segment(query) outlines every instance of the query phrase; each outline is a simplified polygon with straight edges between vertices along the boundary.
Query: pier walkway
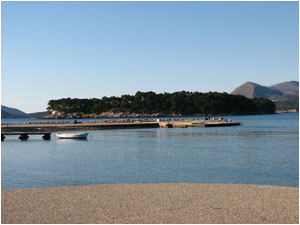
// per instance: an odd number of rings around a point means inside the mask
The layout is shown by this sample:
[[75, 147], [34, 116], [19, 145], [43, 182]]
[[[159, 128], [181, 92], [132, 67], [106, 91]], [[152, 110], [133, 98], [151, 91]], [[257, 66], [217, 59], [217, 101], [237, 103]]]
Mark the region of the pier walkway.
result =
[[43, 122], [24, 124], [1, 124], [1, 139], [4, 140], [6, 135], [20, 135], [20, 140], [27, 140], [29, 135], [33, 135], [42, 134], [45, 140], [50, 140], [50, 132], [69, 131], [92, 130], [115, 129], [130, 129], [153, 128], [178, 128], [201, 127], [206, 127], [229, 126], [238, 126], [244, 123], [239, 122], [233, 122], [229, 120], [199, 120], [191, 119], [187, 120], [179, 119], [159, 119], [155, 120], [147, 120], [142, 121], [140, 120], [125, 122], [121, 120], [107, 121], [94, 121], [82, 123], [55, 123]]

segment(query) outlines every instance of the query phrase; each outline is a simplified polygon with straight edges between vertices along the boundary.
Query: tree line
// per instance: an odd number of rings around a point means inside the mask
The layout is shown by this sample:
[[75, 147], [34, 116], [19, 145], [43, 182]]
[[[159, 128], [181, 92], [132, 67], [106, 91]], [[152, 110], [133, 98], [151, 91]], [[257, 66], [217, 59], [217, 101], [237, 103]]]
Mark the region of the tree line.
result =
[[135, 95], [123, 95], [120, 97], [108, 97], [84, 99], [72, 98], [64, 98], [56, 100], [50, 100], [48, 103], [48, 110], [52, 111], [54, 110], [65, 113], [69, 113], [80, 112], [86, 114], [109, 112], [152, 113], [172, 114], [173, 113], [185, 115], [200, 114], [228, 114], [241, 115], [250, 114], [273, 113], [275, 112], [275, 104], [270, 100], [262, 98], [256, 98], [250, 99], [240, 95], [234, 95], [226, 93], [210, 92], [206, 93], [196, 92], [188, 92], [184, 91], [171, 93], [163, 93], [157, 94], [151, 91], [147, 92], [142, 92], [138, 91]]

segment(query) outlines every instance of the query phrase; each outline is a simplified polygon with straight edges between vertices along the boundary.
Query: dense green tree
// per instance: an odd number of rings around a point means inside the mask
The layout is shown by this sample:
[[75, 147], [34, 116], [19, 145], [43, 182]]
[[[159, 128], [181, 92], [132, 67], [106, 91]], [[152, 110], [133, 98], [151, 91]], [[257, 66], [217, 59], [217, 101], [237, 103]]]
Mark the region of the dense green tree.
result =
[[241, 95], [233, 95], [226, 93], [211, 92], [207, 93], [193, 92], [185, 92], [185, 91], [170, 93], [157, 94], [151, 91], [149, 92], [142, 92], [138, 91], [135, 95], [123, 95], [120, 97], [104, 97], [101, 99], [94, 98], [90, 99], [66, 98], [55, 100], [50, 100], [48, 103], [48, 110], [55, 110], [67, 113], [77, 112], [88, 113], [98, 113], [110, 111], [119, 112], [121, 111], [137, 113], [163, 113], [168, 114], [173, 113], [185, 115], [200, 114], [249, 114], [274, 113], [275, 109], [275, 104], [268, 99], [260, 98], [249, 99]]

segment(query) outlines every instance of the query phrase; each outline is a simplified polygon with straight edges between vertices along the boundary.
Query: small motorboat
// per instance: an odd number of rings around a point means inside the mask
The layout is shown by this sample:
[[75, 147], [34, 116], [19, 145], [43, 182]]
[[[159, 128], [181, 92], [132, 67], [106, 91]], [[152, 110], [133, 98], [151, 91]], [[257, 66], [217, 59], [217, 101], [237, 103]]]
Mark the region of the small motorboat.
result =
[[88, 133], [56, 133], [56, 136], [60, 139], [87, 139]]

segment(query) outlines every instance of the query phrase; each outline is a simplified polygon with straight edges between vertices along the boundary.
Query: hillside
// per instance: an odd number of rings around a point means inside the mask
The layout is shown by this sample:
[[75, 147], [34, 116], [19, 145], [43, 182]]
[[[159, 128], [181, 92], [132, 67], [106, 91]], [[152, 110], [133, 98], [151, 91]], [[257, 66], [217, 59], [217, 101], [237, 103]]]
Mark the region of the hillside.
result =
[[1, 108], [1, 118], [38, 118], [40, 116], [47, 115], [48, 113], [47, 111], [43, 112], [29, 113], [27, 114], [22, 111], [18, 109], [5, 106], [2, 105]]
[[27, 114], [28, 117], [33, 118], [37, 118], [41, 116], [47, 115], [50, 113], [47, 111], [43, 111], [45, 112], [39, 112], [31, 113]]
[[299, 82], [295, 81], [287, 81], [289, 82], [285, 82], [277, 84], [270, 86], [271, 89], [275, 90], [280, 91], [285, 95], [295, 95], [299, 96]]
[[249, 98], [259, 97], [268, 98], [275, 95], [277, 96], [281, 96], [284, 94], [279, 90], [273, 89], [268, 87], [262, 86], [258, 84], [250, 82], [247, 82], [242, 85], [236, 88], [231, 94], [237, 95], [238, 94], [242, 95]]
[[22, 111], [18, 109], [9, 107], [2, 105], [1, 106], [1, 113], [2, 111], [8, 113], [8, 114], [19, 115], [25, 115], [27, 114]]
[[269, 87], [250, 82], [247, 82], [236, 88], [231, 94], [238, 95], [242, 95], [249, 98], [260, 97], [269, 99], [273, 101], [276, 105], [276, 110], [282, 110], [299, 109], [299, 81], [287, 81], [289, 82], [284, 82], [273, 85]]
[[291, 95], [299, 96], [299, 82], [297, 81], [287, 81], [289, 82], [284, 82], [272, 85], [273, 86], [266, 87], [268, 86], [264, 86], [251, 82], [247, 82], [238, 87], [232, 92], [230, 93], [235, 95], [239, 94], [244, 96], [250, 98], [258, 97], [269, 98], [273, 96], [279, 96], [288, 95], [293, 96]]
[[14, 118], [13, 114], [8, 113], [2, 110], [1, 111], [1, 118]]

